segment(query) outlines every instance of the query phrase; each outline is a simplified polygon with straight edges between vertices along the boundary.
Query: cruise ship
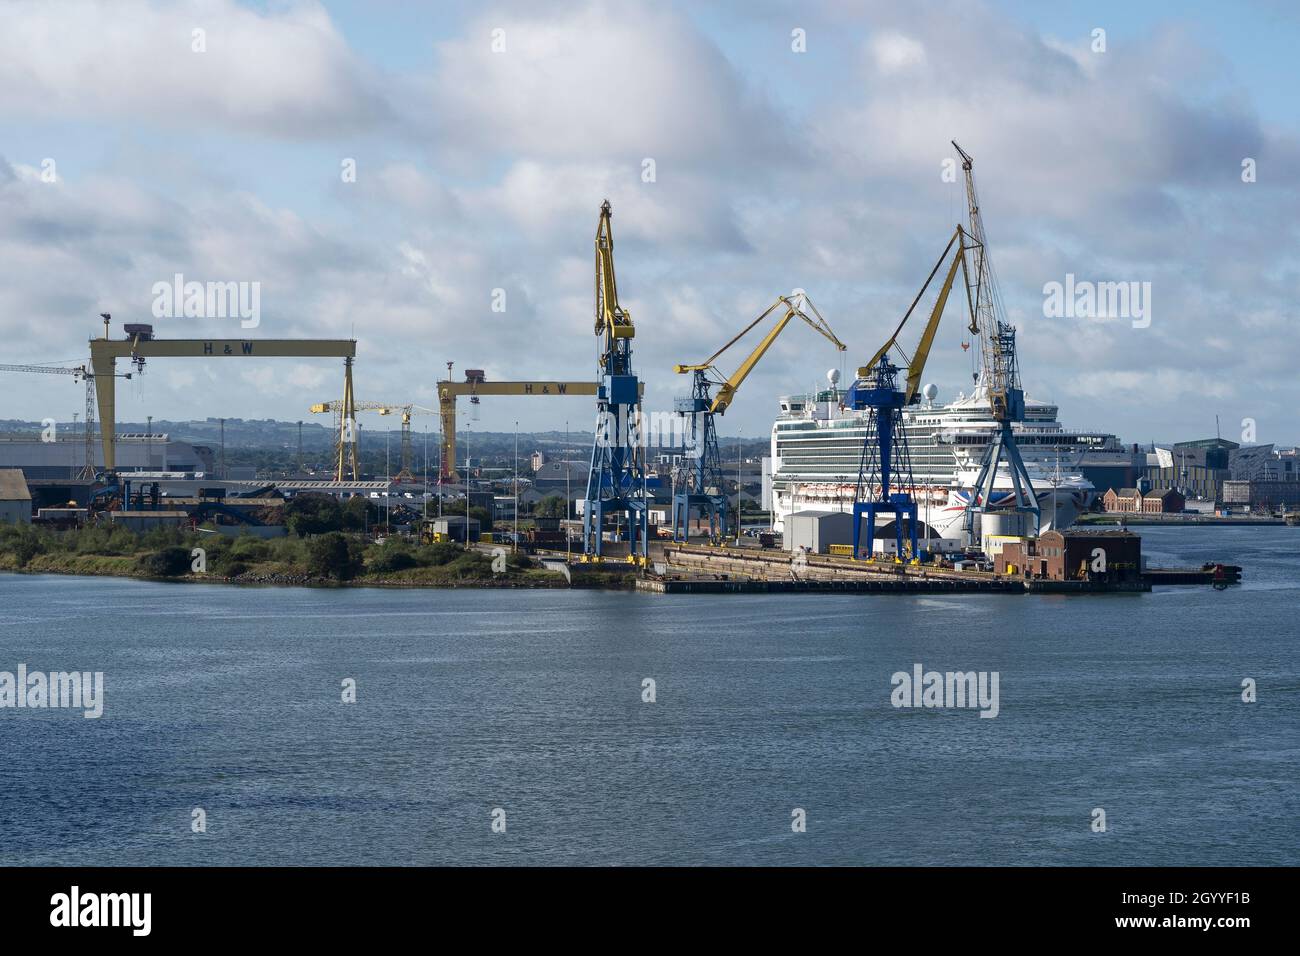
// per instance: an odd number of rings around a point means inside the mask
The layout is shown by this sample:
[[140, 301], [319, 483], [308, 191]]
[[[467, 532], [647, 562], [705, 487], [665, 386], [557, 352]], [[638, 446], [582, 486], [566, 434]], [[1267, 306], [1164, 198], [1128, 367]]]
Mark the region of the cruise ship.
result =
[[[814, 394], [782, 396], [771, 434], [771, 461], [767, 465], [774, 530], [783, 531], [786, 516], [802, 510], [850, 510], [853, 504], [869, 413], [845, 408], [836, 370], [828, 373], [830, 387]], [[922, 535], [936, 548], [960, 546], [965, 509], [987, 446], [996, 428], [981, 387], [939, 405], [937, 386], [926, 385], [921, 403], [903, 410], [904, 420]], [[1081, 511], [1087, 510], [1100, 492], [1085, 472], [1123, 474], [1131, 467], [1132, 455], [1113, 434], [1070, 430], [1057, 421], [1058, 407], [1026, 397], [1026, 420], [1012, 426], [1041, 510], [1040, 532], [1070, 526]], [[1010, 477], [1000, 470], [994, 487], [1011, 495]]]

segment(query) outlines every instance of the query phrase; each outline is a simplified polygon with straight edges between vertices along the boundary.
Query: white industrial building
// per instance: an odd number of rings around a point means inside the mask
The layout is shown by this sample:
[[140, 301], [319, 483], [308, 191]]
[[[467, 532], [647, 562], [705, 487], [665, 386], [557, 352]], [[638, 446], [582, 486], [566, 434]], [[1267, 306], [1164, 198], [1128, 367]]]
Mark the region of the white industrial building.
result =
[[[60, 479], [74, 476], [82, 470], [85, 462], [84, 436], [64, 431], [53, 441], [44, 441], [39, 433], [0, 435], [0, 468], [20, 468], [28, 479]], [[200, 472], [210, 474], [214, 471], [212, 450], [206, 446], [171, 439], [167, 434], [119, 433], [115, 439], [118, 471], [179, 472]], [[97, 435], [93, 445], [94, 466], [98, 471], [103, 469], [102, 445]]]
[[0, 523], [18, 524], [31, 522], [32, 501], [30, 492], [22, 472], [15, 469], [0, 469]]
[[784, 543], [791, 552], [805, 550], [811, 553], [822, 554], [828, 553], [831, 544], [853, 544], [853, 516], [851, 512], [834, 511], [806, 510], [790, 515], [785, 524]]

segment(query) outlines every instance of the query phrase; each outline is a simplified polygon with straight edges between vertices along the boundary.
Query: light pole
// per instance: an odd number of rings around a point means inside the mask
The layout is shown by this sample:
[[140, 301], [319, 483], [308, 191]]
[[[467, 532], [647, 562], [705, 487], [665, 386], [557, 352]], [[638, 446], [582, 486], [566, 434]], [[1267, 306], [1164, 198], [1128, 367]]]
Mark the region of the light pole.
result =
[[736, 543], [739, 547], [741, 540], [741, 435], [743, 435], [743, 428], [737, 437], [737, 493], [736, 516], [735, 520], [736, 524]]
[[145, 471], [152, 471], [152, 415], [147, 415], [147, 421], [146, 444], [146, 462]]
[[517, 552], [518, 538], [518, 520], [519, 502], [518, 479], [518, 423], [516, 420], [515, 425], [514, 473], [514, 531], [512, 540], [513, 544], [512, 550]]
[[470, 514], [470, 486], [471, 479], [469, 445], [470, 425], [471, 421], [467, 414], [465, 443], [466, 451], [465, 489], [466, 509], [466, 523], [464, 528], [465, 550], [470, 550], [469, 528]]
[[571, 559], [571, 542], [569, 530], [567, 526], [569, 521], [569, 511], [571, 504], [570, 470], [567, 458], [569, 451], [569, 423], [566, 419], [566, 440], [562, 462], [564, 466], [566, 478], [566, 493], [562, 524], [566, 541], [566, 565]]

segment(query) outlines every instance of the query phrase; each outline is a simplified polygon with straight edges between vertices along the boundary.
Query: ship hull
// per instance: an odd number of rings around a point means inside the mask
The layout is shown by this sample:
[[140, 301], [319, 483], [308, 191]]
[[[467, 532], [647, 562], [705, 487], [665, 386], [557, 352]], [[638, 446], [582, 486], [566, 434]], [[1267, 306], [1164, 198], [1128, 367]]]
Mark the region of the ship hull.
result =
[[[922, 489], [911, 492], [918, 503], [918, 519], [922, 524], [920, 536], [944, 539], [948, 548], [958, 546], [963, 536], [965, 513], [971, 492], [967, 489]], [[805, 510], [851, 510], [856, 488], [850, 486], [828, 485], [812, 485], [774, 494], [773, 529], [783, 533], [785, 520], [790, 514]], [[1034, 492], [1041, 511], [1039, 533], [1068, 527], [1091, 506], [1095, 491], [1090, 487], [1054, 487], [1050, 484], [1035, 482]], [[992, 509], [1008, 508], [1014, 503], [1014, 493], [1009, 489], [995, 488]]]

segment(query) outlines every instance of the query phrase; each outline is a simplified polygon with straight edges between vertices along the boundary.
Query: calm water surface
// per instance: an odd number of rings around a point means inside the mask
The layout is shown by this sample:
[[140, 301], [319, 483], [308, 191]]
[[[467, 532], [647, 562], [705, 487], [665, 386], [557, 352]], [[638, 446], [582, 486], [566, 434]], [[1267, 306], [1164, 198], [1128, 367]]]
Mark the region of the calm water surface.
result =
[[[0, 575], [0, 670], [103, 670], [106, 714], [90, 721], [75, 711], [0, 709], [0, 863], [7, 864], [909, 864], [1300, 864], [1300, 680], [1296, 622], [1300, 604], [1300, 528], [1141, 529], [1153, 565], [1228, 559], [1246, 566], [1246, 585], [1226, 591], [1173, 587], [1142, 596], [1077, 597], [796, 595], [678, 597], [562, 591], [523, 592], [258, 589], [47, 576]], [[1001, 715], [987, 720], [970, 710], [905, 710], [890, 706], [891, 675], [921, 662], [927, 669], [999, 671]], [[791, 808], [807, 810], [807, 833], [791, 833]], [[357, 704], [340, 702], [342, 679], [357, 680]], [[1091, 811], [1105, 808], [1109, 832], [1091, 833]], [[208, 833], [191, 833], [193, 808], [206, 809]], [[1258, 703], [1241, 702], [1241, 681], [1258, 681]], [[656, 680], [657, 703], [641, 702], [642, 679]], [[491, 811], [506, 810], [507, 833], [491, 832]]]

